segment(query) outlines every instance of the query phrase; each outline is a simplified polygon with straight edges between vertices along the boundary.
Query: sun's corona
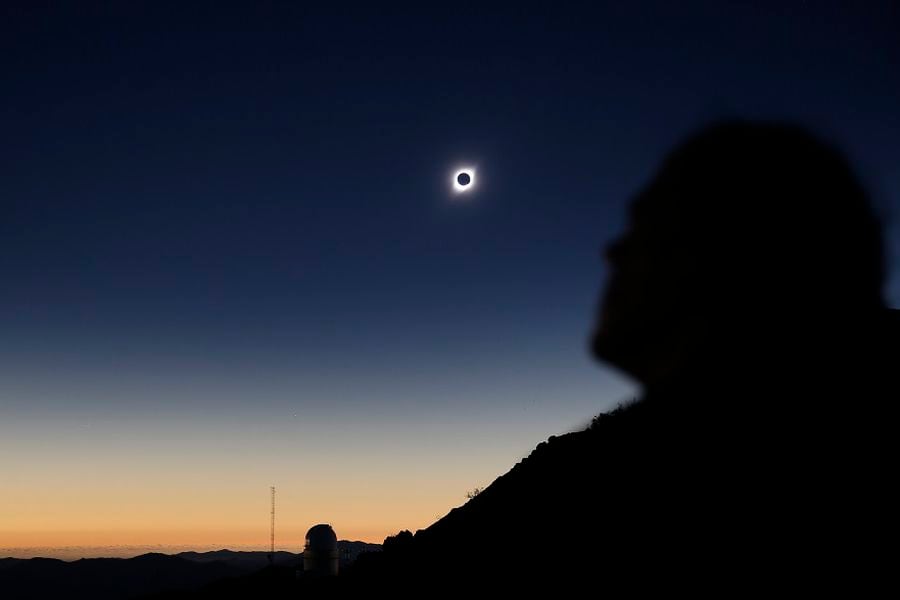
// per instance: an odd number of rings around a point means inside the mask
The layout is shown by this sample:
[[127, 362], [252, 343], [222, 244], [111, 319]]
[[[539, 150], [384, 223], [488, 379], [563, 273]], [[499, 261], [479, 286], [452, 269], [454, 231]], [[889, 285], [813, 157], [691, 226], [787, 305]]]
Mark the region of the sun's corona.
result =
[[476, 175], [474, 167], [463, 167], [455, 170], [451, 178], [452, 188], [455, 194], [460, 194], [467, 193], [474, 189], [476, 182]]

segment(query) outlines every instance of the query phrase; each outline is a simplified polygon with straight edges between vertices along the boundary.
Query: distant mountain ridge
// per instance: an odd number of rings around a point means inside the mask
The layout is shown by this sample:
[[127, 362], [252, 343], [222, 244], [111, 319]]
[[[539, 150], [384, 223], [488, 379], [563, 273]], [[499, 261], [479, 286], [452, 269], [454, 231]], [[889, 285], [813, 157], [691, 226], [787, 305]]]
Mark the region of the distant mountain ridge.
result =
[[25, 600], [38, 600], [46, 598], [60, 598], [108, 600], [126, 598], [173, 589], [189, 589], [199, 587], [213, 581], [243, 574], [244, 570], [224, 562], [199, 563], [175, 556], [151, 553], [129, 559], [113, 558], [90, 558], [69, 562], [57, 559], [38, 558], [30, 559], [4, 559], [4, 568], [0, 569], [0, 587], [3, 597]]
[[[181, 552], [174, 555], [191, 561], [206, 563], [220, 561], [237, 566], [241, 566], [251, 569], [260, 569], [269, 565], [268, 552], [260, 551], [236, 551], [221, 549], [221, 550], [202, 552]], [[342, 563], [353, 562], [362, 552], [376, 552], [381, 550], [382, 545], [359, 541], [339, 540], [338, 545]], [[277, 566], [298, 566], [303, 554], [284, 551], [275, 551], [273, 563]]]
[[[269, 567], [268, 553], [260, 551], [234, 551], [223, 549], [209, 552], [183, 552], [173, 555], [149, 553], [131, 558], [88, 558], [71, 561], [49, 558], [0, 558], [0, 597], [20, 600], [40, 600], [52, 598], [109, 600], [134, 598], [174, 591], [184, 591], [197, 589], [217, 581], [245, 576]], [[379, 551], [382, 546], [363, 542], [342, 540], [337, 543], [344, 563], [352, 562], [360, 553]], [[275, 568], [292, 570], [301, 566], [302, 554], [283, 551], [277, 551], [274, 556]]]

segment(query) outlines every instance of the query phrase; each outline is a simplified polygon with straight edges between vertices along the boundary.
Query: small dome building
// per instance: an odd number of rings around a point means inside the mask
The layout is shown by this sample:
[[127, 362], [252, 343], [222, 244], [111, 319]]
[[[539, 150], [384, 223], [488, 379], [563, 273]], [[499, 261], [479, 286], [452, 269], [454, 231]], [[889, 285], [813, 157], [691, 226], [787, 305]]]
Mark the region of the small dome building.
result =
[[338, 575], [339, 553], [336, 533], [329, 524], [318, 524], [309, 529], [306, 535], [305, 548], [303, 554], [303, 570], [305, 575], [320, 576]]

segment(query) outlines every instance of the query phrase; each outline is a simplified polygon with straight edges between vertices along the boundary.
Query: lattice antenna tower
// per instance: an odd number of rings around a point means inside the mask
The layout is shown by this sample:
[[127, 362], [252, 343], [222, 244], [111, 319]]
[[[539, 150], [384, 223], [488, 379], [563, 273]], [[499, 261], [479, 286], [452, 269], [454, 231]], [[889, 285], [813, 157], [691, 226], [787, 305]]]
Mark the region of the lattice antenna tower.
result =
[[270, 551], [268, 556], [270, 564], [274, 564], [275, 542], [275, 494], [276, 490], [275, 486], [271, 486], [270, 489], [271, 500], [270, 523]]
[[276, 490], [274, 486], [271, 486], [271, 509], [270, 532], [270, 551], [273, 555], [275, 551], [275, 507], [276, 509], [275, 500], [275, 496]]

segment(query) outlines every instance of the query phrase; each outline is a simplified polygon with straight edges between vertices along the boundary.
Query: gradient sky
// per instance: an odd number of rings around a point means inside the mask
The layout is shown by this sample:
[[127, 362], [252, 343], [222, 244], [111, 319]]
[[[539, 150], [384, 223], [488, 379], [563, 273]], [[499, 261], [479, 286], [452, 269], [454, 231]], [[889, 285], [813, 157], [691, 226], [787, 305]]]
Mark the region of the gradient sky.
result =
[[[610, 6], [491, 9], [484, 3], [451, 3], [409, 11], [379, 6], [312, 8], [306, 2], [183, 3], [4, 3], [0, 11], [0, 132], [0, 553], [68, 555], [62, 546], [91, 546], [81, 554], [118, 552], [110, 546], [266, 547], [270, 484], [279, 488], [279, 548], [298, 551], [308, 526], [329, 521], [341, 537], [379, 542], [389, 533], [426, 526], [507, 469], [547, 436], [575, 429], [637, 392], [631, 383], [587, 358], [586, 339], [605, 273], [598, 250], [621, 229], [629, 196], [650, 176], [667, 147], [712, 118], [732, 115], [798, 119], [839, 143], [852, 156], [885, 215], [900, 208], [900, 11], [895, 3], [787, 3], [620, 2]], [[478, 190], [461, 202], [449, 193], [448, 176], [460, 164], [478, 165]], [[894, 268], [886, 294], [893, 305], [900, 303], [900, 278]], [[891, 227], [892, 265], [900, 253]]]

